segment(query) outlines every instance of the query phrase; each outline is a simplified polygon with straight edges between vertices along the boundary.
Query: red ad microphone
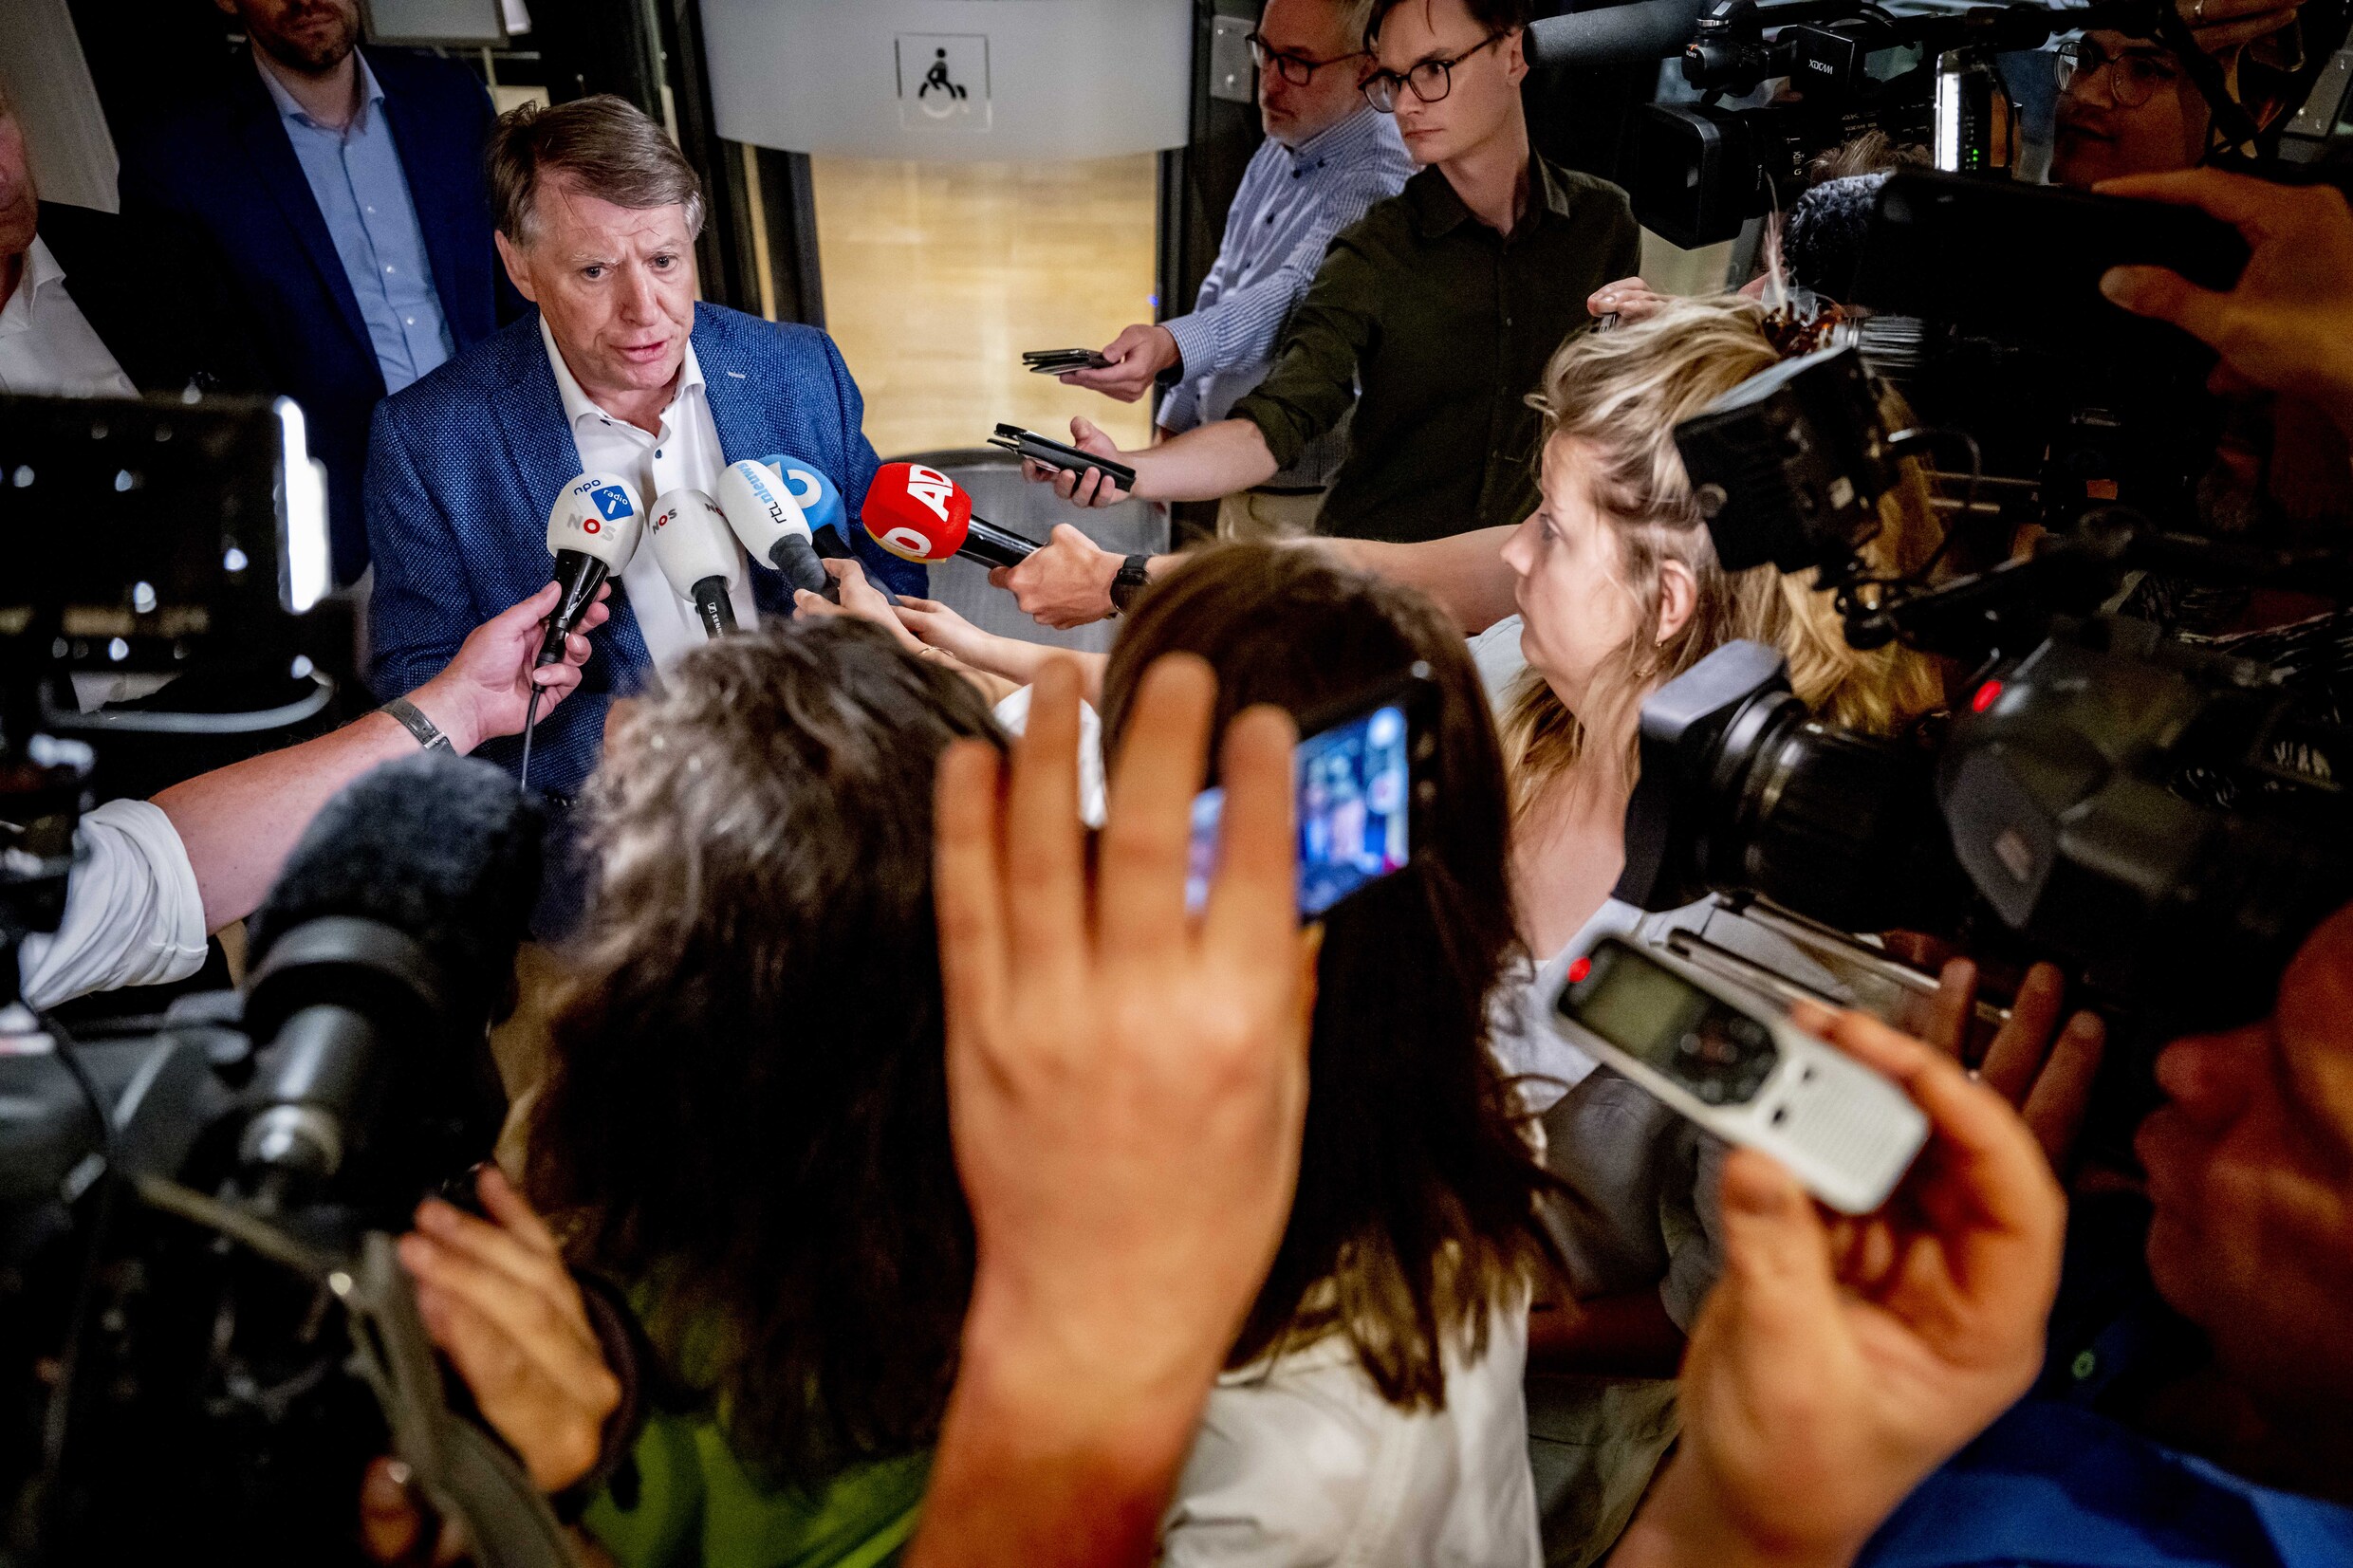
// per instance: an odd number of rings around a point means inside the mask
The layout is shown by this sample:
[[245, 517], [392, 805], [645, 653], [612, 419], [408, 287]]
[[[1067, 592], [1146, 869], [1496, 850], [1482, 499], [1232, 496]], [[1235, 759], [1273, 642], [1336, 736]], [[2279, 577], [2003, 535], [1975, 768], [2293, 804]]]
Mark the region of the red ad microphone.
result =
[[974, 516], [972, 496], [942, 472], [918, 464], [894, 462], [879, 468], [860, 509], [862, 526], [875, 543], [896, 556], [920, 563], [934, 563], [958, 555], [992, 567], [1017, 565], [1041, 547], [1037, 543]]

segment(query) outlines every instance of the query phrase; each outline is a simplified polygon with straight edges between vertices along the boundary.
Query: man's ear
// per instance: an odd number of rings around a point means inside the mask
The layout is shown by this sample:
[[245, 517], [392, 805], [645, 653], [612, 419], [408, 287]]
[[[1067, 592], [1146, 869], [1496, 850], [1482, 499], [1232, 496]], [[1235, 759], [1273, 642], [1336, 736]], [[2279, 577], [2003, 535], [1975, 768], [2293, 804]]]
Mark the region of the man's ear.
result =
[[503, 232], [494, 231], [493, 237], [501, 261], [513, 286], [524, 299], [536, 304], [538, 301], [520, 252]]
[[1508, 83], [1516, 87], [1529, 71], [1526, 49], [1527, 35], [1525, 28], [1511, 29], [1498, 46], [1504, 56]]
[[1697, 587], [1695, 574], [1687, 563], [1671, 558], [1662, 562], [1659, 566], [1658, 622], [1655, 640], [1663, 645], [1676, 637], [1690, 622], [1696, 609]]

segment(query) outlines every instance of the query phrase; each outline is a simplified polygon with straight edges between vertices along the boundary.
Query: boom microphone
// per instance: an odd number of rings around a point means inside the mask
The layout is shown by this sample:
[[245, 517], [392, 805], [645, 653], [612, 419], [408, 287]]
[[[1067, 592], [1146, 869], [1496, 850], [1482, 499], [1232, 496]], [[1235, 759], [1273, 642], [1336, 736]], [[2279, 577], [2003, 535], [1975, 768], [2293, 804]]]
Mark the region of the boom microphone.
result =
[[643, 525], [639, 499], [626, 479], [607, 473], [583, 473], [565, 486], [550, 511], [546, 541], [555, 559], [555, 581], [564, 586], [562, 598], [549, 621], [535, 665], [546, 666], [563, 659], [566, 636], [576, 629], [608, 577], [620, 573], [634, 556]]
[[730, 595], [741, 582], [741, 558], [725, 516], [710, 496], [696, 489], [680, 489], [658, 497], [650, 524], [650, 544], [659, 568], [674, 592], [693, 603], [710, 639], [737, 630]]
[[1617, 5], [1535, 21], [1528, 27], [1523, 46], [1532, 66], [1594, 66], [1655, 62], [1678, 55], [1694, 37], [1696, 23], [1711, 0], [1637, 0], [1634, 4]]
[[[422, 1164], [402, 1173], [433, 1182], [489, 1153], [507, 1103], [487, 1044], [488, 1026], [510, 998], [513, 960], [540, 885], [541, 816], [491, 764], [432, 751], [378, 766], [331, 799], [298, 843], [250, 925], [252, 960], [243, 1026], [261, 1045], [238, 1153], [249, 1173], [275, 1183], [325, 1181], [358, 1155]], [[397, 1134], [371, 1152], [372, 1132]]]
[[869, 536], [885, 550], [912, 562], [932, 564], [958, 555], [992, 567], [1017, 565], [1041, 547], [1037, 543], [974, 516], [971, 495], [938, 470], [917, 464], [896, 462], [880, 467], [862, 505], [862, 522]]
[[731, 463], [718, 480], [716, 504], [725, 520], [752, 557], [783, 572], [795, 588], [822, 593], [831, 581], [815, 549], [810, 523], [779, 474], [763, 463], [747, 459]]

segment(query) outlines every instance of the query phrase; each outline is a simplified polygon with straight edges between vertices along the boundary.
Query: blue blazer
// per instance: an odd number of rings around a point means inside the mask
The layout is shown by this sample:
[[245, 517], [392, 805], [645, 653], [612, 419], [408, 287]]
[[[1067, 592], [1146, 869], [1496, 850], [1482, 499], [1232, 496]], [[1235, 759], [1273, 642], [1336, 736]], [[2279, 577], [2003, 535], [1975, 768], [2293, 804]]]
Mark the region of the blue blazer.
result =
[[[546, 544], [547, 518], [558, 493], [583, 468], [534, 313], [380, 404], [375, 416], [365, 485], [365, 512], [376, 570], [370, 611], [371, 683], [381, 701], [411, 691], [443, 669], [473, 628], [547, 584], [553, 564]], [[698, 304], [692, 336], [723, 455], [729, 461], [784, 452], [808, 460], [833, 481], [854, 512], [880, 462], [862, 433], [862, 397], [829, 336], [806, 325], [769, 323], [719, 305]], [[610, 698], [636, 691], [650, 664], [639, 622], [616, 576], [610, 620], [590, 637], [595, 650], [578, 691], [538, 723], [530, 782], [549, 791], [575, 793], [597, 765]], [[887, 554], [853, 526], [851, 541], [870, 576], [900, 593], [924, 593], [925, 568]], [[751, 585], [762, 615], [789, 616], [791, 592], [783, 575], [755, 561]], [[479, 753], [513, 770], [520, 757], [519, 738], [490, 743]]]
[[[119, 185], [125, 212], [161, 213], [203, 231], [218, 249], [240, 289], [272, 389], [293, 397], [306, 410], [310, 451], [326, 465], [336, 576], [348, 583], [369, 562], [361, 498], [370, 415], [386, 390], [360, 308], [323, 216], [271, 100], [250, 59], [239, 56], [215, 89], [158, 120], [122, 153]], [[441, 307], [458, 353], [485, 340], [524, 309], [495, 256], [484, 170], [484, 149], [495, 113], [481, 83], [453, 60], [367, 49], [366, 58], [384, 90], [384, 113], [410, 188]]]

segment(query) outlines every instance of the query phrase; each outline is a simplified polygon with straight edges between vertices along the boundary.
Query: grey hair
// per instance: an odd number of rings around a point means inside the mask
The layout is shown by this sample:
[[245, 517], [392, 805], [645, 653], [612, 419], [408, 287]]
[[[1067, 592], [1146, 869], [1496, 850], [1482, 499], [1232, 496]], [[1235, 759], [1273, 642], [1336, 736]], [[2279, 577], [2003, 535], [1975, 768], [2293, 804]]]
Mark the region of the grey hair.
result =
[[486, 154], [495, 228], [515, 245], [528, 244], [536, 196], [543, 176], [563, 175], [599, 198], [631, 210], [682, 205], [690, 236], [699, 235], [704, 214], [703, 195], [697, 175], [661, 127], [637, 106], [616, 95], [601, 94], [551, 106], [525, 103], [498, 119]]

